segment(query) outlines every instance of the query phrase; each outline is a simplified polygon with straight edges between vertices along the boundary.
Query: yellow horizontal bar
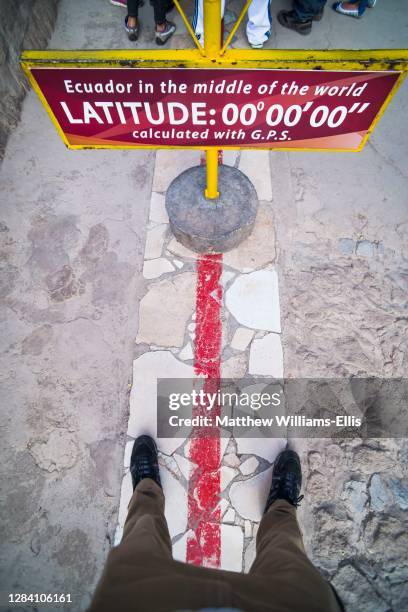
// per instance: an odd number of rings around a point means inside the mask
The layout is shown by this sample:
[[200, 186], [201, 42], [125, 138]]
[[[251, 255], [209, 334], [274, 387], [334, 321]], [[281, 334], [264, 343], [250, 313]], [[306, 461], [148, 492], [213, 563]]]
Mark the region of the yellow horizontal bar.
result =
[[66, 147], [71, 150], [92, 150], [96, 149], [127, 150], [133, 150], [137, 149], [146, 150], [174, 149], [197, 150], [204, 151], [211, 150], [221, 151], [228, 150], [266, 150], [270, 151], [307, 152], [326, 152], [355, 153], [359, 152], [363, 149], [361, 143], [356, 149], [342, 148], [313, 148], [301, 147], [297, 148], [293, 147], [277, 146], [272, 148], [264, 146], [243, 145], [239, 147], [226, 146], [222, 145], [212, 146], [204, 144], [196, 146], [172, 145], [74, 145], [66, 144]]
[[39, 67], [97, 67], [149, 67], [228, 68], [327, 70], [352, 70], [383, 71], [390, 70], [408, 72], [408, 49], [344, 50], [275, 50], [228, 49], [224, 54], [210, 59], [202, 56], [198, 49], [146, 50], [109, 50], [81, 51], [64, 50], [24, 51], [21, 58], [26, 68]]

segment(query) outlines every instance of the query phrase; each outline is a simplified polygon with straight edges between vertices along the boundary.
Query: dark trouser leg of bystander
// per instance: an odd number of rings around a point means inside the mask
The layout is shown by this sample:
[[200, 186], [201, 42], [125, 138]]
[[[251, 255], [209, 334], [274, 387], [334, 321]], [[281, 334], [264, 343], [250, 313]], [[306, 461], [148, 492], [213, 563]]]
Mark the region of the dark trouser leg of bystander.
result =
[[166, 10], [168, 9], [169, 3], [167, 0], [152, 0], [152, 3], [154, 11], [154, 18], [156, 25], [161, 25], [165, 23], [166, 19]]
[[131, 17], [137, 18], [138, 16], [139, 0], [127, 0], [127, 6], [128, 16]]
[[293, 0], [293, 8], [296, 19], [300, 21], [307, 21], [311, 20], [315, 16], [319, 14], [323, 10], [327, 0]]

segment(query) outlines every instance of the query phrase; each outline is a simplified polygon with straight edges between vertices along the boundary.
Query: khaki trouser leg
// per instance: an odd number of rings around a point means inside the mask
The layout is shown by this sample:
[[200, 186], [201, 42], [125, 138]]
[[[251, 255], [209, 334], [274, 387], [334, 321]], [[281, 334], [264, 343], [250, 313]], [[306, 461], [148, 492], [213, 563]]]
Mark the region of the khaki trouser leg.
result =
[[122, 541], [120, 545], [123, 552], [132, 556], [150, 554], [162, 558], [172, 559], [172, 548], [170, 536], [164, 513], [165, 501], [162, 490], [152, 479], [143, 479], [136, 488], [129, 504], [127, 518], [125, 523]]
[[199, 567], [174, 561], [171, 555], [171, 543], [164, 512], [164, 498], [162, 490], [153, 480], [145, 479], [138, 484], [130, 503], [122, 542], [110, 552], [105, 569], [96, 591], [89, 612], [164, 612], [209, 607], [234, 606], [248, 612], [340, 612], [339, 607], [329, 585], [308, 559], [304, 550], [301, 533], [296, 518], [296, 509], [283, 500], [275, 502], [261, 521], [257, 539], [257, 557], [248, 575]]
[[256, 557], [249, 573], [249, 577], [260, 578], [270, 584], [270, 596], [277, 610], [296, 612], [332, 612], [338, 612], [340, 609], [330, 585], [324, 578], [307, 557], [304, 547], [302, 536], [296, 516], [296, 509], [285, 500], [276, 500], [262, 519], [257, 535], [256, 550]]
[[230, 605], [232, 595], [230, 586], [224, 577], [225, 572], [198, 567], [172, 560], [171, 542], [164, 512], [164, 496], [161, 488], [152, 479], [143, 479], [136, 488], [130, 503], [122, 541], [109, 554], [104, 571], [94, 595], [89, 612], [167, 612], [183, 609]]

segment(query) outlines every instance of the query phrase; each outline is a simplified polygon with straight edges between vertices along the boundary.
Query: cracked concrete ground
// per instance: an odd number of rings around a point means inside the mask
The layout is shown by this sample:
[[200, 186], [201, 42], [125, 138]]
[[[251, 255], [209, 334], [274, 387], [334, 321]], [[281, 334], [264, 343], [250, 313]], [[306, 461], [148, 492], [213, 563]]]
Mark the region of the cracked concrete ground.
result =
[[[360, 154], [315, 155], [306, 153], [270, 154], [273, 190], [273, 207], [280, 278], [282, 329], [285, 375], [292, 377], [344, 377], [353, 376], [406, 377], [407, 373], [408, 217], [407, 182], [407, 123], [408, 86], [406, 82], [382, 119], [365, 150]], [[407, 483], [407, 440], [374, 440], [362, 446], [356, 441], [297, 440], [294, 445], [303, 458], [306, 502], [300, 510], [306, 546], [311, 558], [334, 583], [341, 594], [348, 610], [384, 612], [404, 609], [408, 601], [408, 566], [406, 562], [408, 490]], [[348, 20], [349, 28], [341, 42], [333, 23], [341, 23], [332, 14], [329, 47], [356, 45], [356, 31], [361, 32], [357, 43], [363, 47], [372, 45], [375, 29], [381, 27], [381, 46], [404, 46], [403, 34], [407, 27], [406, 15], [401, 2], [379, 3], [376, 9], [367, 16], [371, 21]], [[397, 13], [401, 20], [397, 25], [394, 19]], [[401, 495], [393, 489], [400, 488], [405, 492]]]
[[[76, 593], [75, 609], [85, 609], [111, 543], [117, 522], [134, 347], [138, 323], [138, 302], [145, 292], [142, 267], [154, 158], [152, 152], [66, 151], [32, 92], [25, 101], [21, 123], [10, 139], [1, 172], [3, 194], [0, 221], [2, 283], [0, 293], [4, 306], [1, 316], [3, 406], [2, 417], [2, 566], [4, 573], [2, 591], [60, 591]], [[284, 369], [287, 376], [407, 375], [406, 319], [407, 269], [407, 88], [405, 84], [383, 118], [366, 150], [361, 154], [270, 153], [273, 195], [270, 206], [275, 222], [277, 268], [279, 272]], [[408, 449], [405, 442], [374, 441], [363, 447], [350, 440], [336, 444], [310, 440], [296, 442], [304, 460], [306, 499], [300, 515], [309, 554], [340, 590], [350, 610], [401, 611], [407, 601], [406, 530]], [[307, 39], [283, 30], [274, 22], [271, 47], [350, 47], [405, 46], [407, 19], [402, 0], [378, 3], [362, 20], [347, 20], [329, 10]], [[98, 0], [83, 2], [62, 0], [52, 48], [122, 48], [130, 46], [120, 29], [124, 12]], [[146, 18], [140, 46], [149, 46], [153, 29]], [[273, 3], [273, 14], [290, 3], [279, 0]], [[171, 45], [185, 44], [186, 36], [179, 32]], [[241, 34], [235, 44], [245, 44]]]
[[[84, 610], [106, 556], [116, 524], [134, 339], [138, 322], [138, 301], [143, 291], [142, 263], [154, 156], [153, 152], [73, 152], [65, 149], [33, 91], [25, 101], [20, 124], [10, 138], [1, 172], [2, 197], [1, 214], [1, 309], [2, 437], [1, 564], [3, 571], [1, 592], [75, 592], [74, 610]], [[56, 31], [50, 44], [52, 48], [83, 48], [92, 43], [98, 47], [127, 45], [121, 31], [121, 10], [96, 0], [86, 3], [61, 1]], [[108, 32], [113, 40], [105, 40]]]
[[[347, 377], [352, 376], [407, 377], [407, 338], [408, 244], [406, 230], [408, 221], [406, 160], [407, 142], [403, 129], [407, 98], [405, 87], [379, 126], [368, 147], [359, 155], [320, 156], [317, 165], [313, 157], [298, 153], [289, 156], [271, 155], [275, 218], [282, 304], [282, 330], [285, 374], [292, 377]], [[300, 512], [308, 551], [315, 563], [332, 579], [350, 610], [390, 611], [403, 609], [408, 599], [408, 567], [406, 563], [408, 490], [407, 483], [407, 440], [374, 440], [362, 446], [349, 440], [333, 444], [329, 441], [299, 440], [294, 445], [304, 458], [306, 502]], [[395, 482], [405, 491], [401, 497], [390, 492]], [[378, 496], [387, 500], [378, 505]]]

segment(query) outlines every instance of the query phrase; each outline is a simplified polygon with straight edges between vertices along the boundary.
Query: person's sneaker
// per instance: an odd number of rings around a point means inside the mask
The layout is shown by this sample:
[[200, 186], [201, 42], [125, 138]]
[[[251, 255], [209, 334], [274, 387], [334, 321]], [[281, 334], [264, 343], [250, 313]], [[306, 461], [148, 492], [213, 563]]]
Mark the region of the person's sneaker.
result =
[[263, 49], [264, 44], [262, 43], [249, 43], [252, 48], [255, 49]]
[[[362, 17], [365, 11], [365, 7], [361, 9], [359, 5], [356, 5], [356, 8], [345, 8], [344, 4], [348, 4], [343, 2], [335, 2], [332, 6], [333, 10], [343, 15], [352, 16], [350, 17], [358, 18]], [[367, 8], [374, 8], [376, 4], [376, 0], [367, 0]]]
[[145, 478], [150, 478], [156, 482], [161, 487], [157, 450], [157, 447], [153, 439], [147, 435], [142, 435], [135, 440], [131, 456], [130, 467], [130, 471], [132, 478], [133, 490], [141, 480]]
[[306, 35], [310, 34], [312, 27], [312, 19], [304, 21], [299, 21], [296, 16], [295, 12], [293, 10], [289, 11], [282, 10], [277, 14], [277, 18], [280, 24], [284, 27], [292, 30], [302, 35]]
[[271, 486], [265, 509], [265, 513], [274, 501], [280, 499], [284, 499], [297, 508], [304, 495], [299, 496], [302, 482], [302, 475], [300, 461], [298, 454], [292, 450], [285, 450], [278, 455], [274, 463], [273, 469]]
[[155, 40], [157, 45], [164, 45], [171, 37], [174, 33], [176, 29], [176, 28], [175, 24], [166, 20], [165, 25], [163, 31], [159, 31], [155, 30]]
[[350, 16], [355, 18], [359, 18], [364, 14], [359, 12], [358, 5], [357, 4], [357, 8], [349, 9], [344, 8], [343, 6], [343, 2], [335, 2], [332, 6], [333, 10], [343, 15]]
[[132, 27], [128, 25], [128, 16], [129, 18], [128, 14], [125, 19], [125, 29], [128, 35], [129, 40], [132, 41], [136, 41], [138, 37], [139, 31], [139, 23]]

